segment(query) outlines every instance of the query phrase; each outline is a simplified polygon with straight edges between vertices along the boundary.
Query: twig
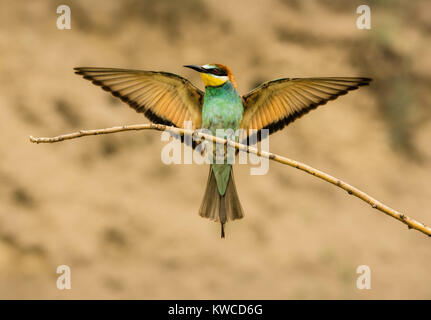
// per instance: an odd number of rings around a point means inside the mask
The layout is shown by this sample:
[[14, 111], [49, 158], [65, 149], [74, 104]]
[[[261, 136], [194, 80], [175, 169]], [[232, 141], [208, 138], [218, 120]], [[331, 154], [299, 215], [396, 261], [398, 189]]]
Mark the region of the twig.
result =
[[48, 138], [44, 137], [36, 137], [30, 136], [30, 141], [34, 143], [53, 143], [77, 138], [85, 136], [105, 134], [127, 131], [138, 130], [150, 130], [167, 131], [178, 134], [196, 135], [202, 138], [218, 143], [227, 144], [235, 148], [245, 152], [254, 154], [296, 168], [328, 182], [347, 191], [351, 195], [353, 195], [366, 202], [376, 209], [398, 220], [407, 225], [409, 229], [415, 229], [431, 237], [431, 228], [389, 207], [362, 191], [350, 185], [343, 181], [303, 163], [272, 153], [258, 150], [259, 149], [235, 142], [226, 140], [222, 138], [206, 134], [202, 132], [167, 126], [160, 124], [140, 124], [138, 125], [127, 125], [101, 129], [87, 130], [82, 130], [72, 133]]

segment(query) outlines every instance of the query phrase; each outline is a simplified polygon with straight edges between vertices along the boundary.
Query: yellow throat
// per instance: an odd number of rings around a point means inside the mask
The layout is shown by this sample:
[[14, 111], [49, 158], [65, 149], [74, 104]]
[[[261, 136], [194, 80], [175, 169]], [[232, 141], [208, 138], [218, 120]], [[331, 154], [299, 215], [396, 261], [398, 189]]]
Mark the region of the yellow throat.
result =
[[200, 75], [205, 86], [220, 86], [227, 82], [228, 78], [227, 76], [217, 76], [210, 74], [204, 73], [200, 73]]

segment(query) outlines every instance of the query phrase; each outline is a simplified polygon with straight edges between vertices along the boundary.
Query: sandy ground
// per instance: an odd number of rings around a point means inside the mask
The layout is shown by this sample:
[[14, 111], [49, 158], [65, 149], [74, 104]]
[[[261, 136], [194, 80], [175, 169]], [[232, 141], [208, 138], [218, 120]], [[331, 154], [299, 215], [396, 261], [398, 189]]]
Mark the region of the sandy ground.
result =
[[[368, 76], [376, 79], [371, 86], [351, 93], [307, 115], [270, 139], [270, 150], [309, 164], [359, 187], [385, 203], [421, 221], [431, 224], [431, 120], [430, 1], [372, 2], [372, 30], [356, 29], [356, 1], [209, 1], [67, 1], [72, 11], [72, 30], [57, 30], [56, 25], [58, 1], [10, 1], [0, 0], [0, 298], [73, 299], [79, 298], [184, 299], [353, 299], [388, 298], [431, 299], [430, 239], [377, 211], [338, 188], [289, 167], [272, 162], [267, 176], [250, 176], [249, 166], [236, 165], [236, 184], [247, 217], [227, 225], [227, 239], [219, 239], [219, 225], [197, 216], [207, 177], [207, 167], [195, 165], [164, 165], [159, 158], [163, 145], [158, 132], [139, 132], [84, 138], [57, 144], [37, 145], [29, 143], [28, 135], [50, 136], [82, 129], [148, 122], [142, 115], [71, 72], [74, 66], [99, 66], [171, 71], [186, 77], [202, 88], [198, 75], [181, 65], [219, 62], [231, 66], [243, 94], [260, 82], [280, 77], [333, 76]], [[72, 290], [56, 289], [58, 265], [71, 267]], [[368, 265], [371, 269], [371, 290], [357, 290], [357, 266]]]

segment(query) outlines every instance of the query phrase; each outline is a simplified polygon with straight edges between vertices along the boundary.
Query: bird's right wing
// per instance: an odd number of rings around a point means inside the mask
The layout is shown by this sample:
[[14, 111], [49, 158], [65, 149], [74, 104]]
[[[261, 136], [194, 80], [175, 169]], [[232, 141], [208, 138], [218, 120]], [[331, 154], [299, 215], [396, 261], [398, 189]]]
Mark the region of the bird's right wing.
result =
[[192, 129], [200, 128], [201, 124], [202, 103], [203, 99], [203, 92], [196, 87], [188, 80], [172, 73], [111, 68], [83, 67], [74, 68], [76, 74], [82, 75], [86, 79], [108, 91], [128, 104], [138, 112], [143, 113], [152, 122], [184, 128], [184, 121], [192, 121]]

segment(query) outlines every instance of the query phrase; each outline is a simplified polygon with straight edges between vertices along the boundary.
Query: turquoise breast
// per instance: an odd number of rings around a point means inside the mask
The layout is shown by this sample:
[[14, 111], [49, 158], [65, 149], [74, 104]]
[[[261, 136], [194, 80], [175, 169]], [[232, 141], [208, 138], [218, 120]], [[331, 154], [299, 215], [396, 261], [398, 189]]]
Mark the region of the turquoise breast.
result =
[[[243, 112], [243, 106], [241, 98], [231, 83], [229, 81], [218, 87], [206, 87], [202, 113], [202, 128], [209, 129], [213, 135], [233, 139], [226, 135], [235, 134], [236, 130], [240, 128]], [[214, 153], [208, 155], [213, 163], [211, 166], [214, 173], [217, 184], [218, 190], [221, 195], [225, 194], [230, 174], [232, 158], [228, 161], [226, 148], [222, 145], [218, 145], [213, 149]], [[217, 133], [217, 129], [232, 129], [223, 134]], [[216, 153], [219, 153], [219, 159], [221, 163], [216, 163]], [[235, 136], [235, 141], [238, 141], [238, 136]]]
[[231, 129], [235, 130], [239, 128], [243, 114], [243, 107], [241, 98], [231, 83], [229, 81], [218, 87], [206, 87], [202, 113], [202, 127], [210, 130], [214, 135], [216, 129]]

